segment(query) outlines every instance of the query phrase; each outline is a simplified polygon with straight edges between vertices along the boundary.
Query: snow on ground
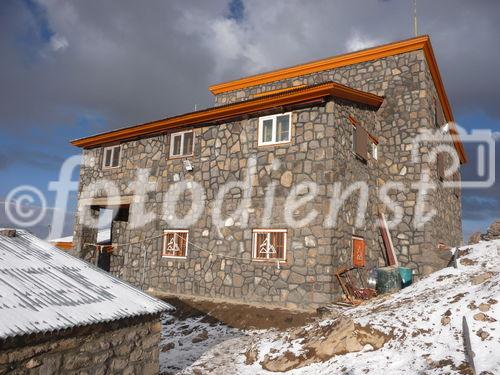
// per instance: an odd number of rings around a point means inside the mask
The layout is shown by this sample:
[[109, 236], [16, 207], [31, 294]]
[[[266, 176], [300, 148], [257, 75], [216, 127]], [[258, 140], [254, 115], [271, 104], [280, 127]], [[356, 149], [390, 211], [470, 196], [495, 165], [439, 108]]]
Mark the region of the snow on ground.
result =
[[[441, 270], [395, 294], [379, 297], [361, 306], [351, 308], [339, 309], [336, 313], [351, 318], [358, 325], [377, 330], [387, 335], [387, 342], [377, 351], [367, 345], [360, 351], [335, 356], [325, 361], [290, 370], [290, 374], [407, 374], [470, 374], [464, 349], [462, 322], [464, 315], [469, 326], [475, 365], [477, 374], [500, 374], [500, 240], [459, 248], [458, 269], [452, 267]], [[179, 368], [183, 374], [203, 374], [207, 373], [228, 374], [264, 374], [269, 372], [263, 369], [262, 363], [266, 358], [287, 354], [294, 358], [301, 355], [304, 340], [274, 331], [240, 331], [220, 325], [201, 325], [193, 321], [186, 323], [186, 328], [174, 324], [176, 331], [195, 328], [192, 334], [185, 336], [182, 347], [173, 352], [162, 352], [161, 357], [163, 364], [183, 361]], [[303, 332], [318, 332], [335, 324], [338, 316], [332, 313], [332, 317], [308, 325]], [[189, 341], [203, 329], [207, 330], [210, 339], [194, 344]], [[255, 359], [249, 361], [248, 355], [250, 351], [255, 353]], [[172, 325], [167, 325], [168, 332], [172, 329]]]
[[163, 374], [174, 374], [188, 367], [200, 357], [209, 349], [226, 340], [242, 336], [242, 333], [237, 329], [229, 327], [221, 323], [210, 321], [206, 321], [206, 316], [201, 316], [189, 317], [184, 320], [179, 319], [171, 313], [165, 313], [162, 318], [163, 332], [163, 336], [160, 345], [160, 372]]

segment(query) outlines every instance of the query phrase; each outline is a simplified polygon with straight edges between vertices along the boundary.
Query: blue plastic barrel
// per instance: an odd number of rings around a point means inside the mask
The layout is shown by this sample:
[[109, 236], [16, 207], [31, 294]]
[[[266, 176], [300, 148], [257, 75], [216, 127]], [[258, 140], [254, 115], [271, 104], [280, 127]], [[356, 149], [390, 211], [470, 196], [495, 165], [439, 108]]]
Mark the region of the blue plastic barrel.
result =
[[399, 267], [399, 272], [401, 277], [402, 287], [403, 288], [404, 288], [412, 284], [413, 278], [413, 273], [412, 269], [404, 267]]

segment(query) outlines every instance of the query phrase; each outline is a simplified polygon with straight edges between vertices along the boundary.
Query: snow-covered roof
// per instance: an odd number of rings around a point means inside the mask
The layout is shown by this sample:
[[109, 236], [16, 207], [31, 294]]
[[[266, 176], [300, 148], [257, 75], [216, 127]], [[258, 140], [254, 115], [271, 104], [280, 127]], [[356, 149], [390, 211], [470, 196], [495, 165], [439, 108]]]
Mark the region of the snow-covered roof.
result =
[[45, 332], [139, 316], [159, 313], [172, 308], [170, 305], [149, 295], [82, 260], [72, 256], [23, 230], [16, 230], [16, 235], [12, 237], [0, 234], [0, 340], [16, 336]]
[[[107, 229], [99, 230], [97, 236], [97, 244], [109, 242], [111, 239], [111, 232], [110, 228]], [[50, 240], [51, 243], [72, 243], [73, 241], [73, 236], [65, 236], [67, 237], [63, 237]]]

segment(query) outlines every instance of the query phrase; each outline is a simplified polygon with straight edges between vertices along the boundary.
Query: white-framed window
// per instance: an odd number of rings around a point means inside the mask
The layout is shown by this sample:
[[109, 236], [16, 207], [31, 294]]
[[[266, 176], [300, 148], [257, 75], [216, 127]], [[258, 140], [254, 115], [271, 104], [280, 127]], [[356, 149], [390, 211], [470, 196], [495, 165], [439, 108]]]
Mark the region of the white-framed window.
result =
[[288, 113], [259, 117], [258, 138], [258, 145], [270, 145], [290, 142], [291, 136], [291, 112]]
[[252, 256], [253, 260], [269, 260], [286, 261], [287, 239], [287, 229], [253, 229], [253, 252]]
[[189, 230], [164, 230], [164, 238], [162, 256], [170, 258], [186, 258], [187, 256], [188, 245], [189, 237]]
[[378, 160], [378, 145], [374, 142], [372, 142], [371, 149], [372, 157], [374, 160]]
[[116, 145], [114, 146], [104, 147], [103, 152], [103, 168], [116, 168], [120, 166], [121, 152], [121, 145]]
[[189, 156], [193, 154], [193, 139], [194, 137], [193, 130], [186, 131], [178, 132], [170, 134], [170, 157], [176, 157]]

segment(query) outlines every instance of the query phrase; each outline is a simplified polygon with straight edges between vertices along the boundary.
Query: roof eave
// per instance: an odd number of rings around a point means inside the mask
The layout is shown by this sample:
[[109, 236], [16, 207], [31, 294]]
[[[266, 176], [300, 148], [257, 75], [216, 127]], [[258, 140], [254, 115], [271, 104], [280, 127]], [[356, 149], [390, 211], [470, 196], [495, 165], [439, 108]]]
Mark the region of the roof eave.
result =
[[303, 88], [293, 91], [261, 97], [256, 99], [240, 102], [225, 106], [217, 107], [160, 120], [117, 130], [71, 141], [72, 145], [84, 148], [88, 148], [118, 141], [133, 139], [139, 137], [163, 132], [167, 130], [207, 123], [224, 121], [233, 118], [279, 107], [296, 104], [311, 100], [328, 96], [333, 96], [379, 108], [385, 98], [376, 95], [347, 87], [336, 83], [331, 82], [311, 87]]

